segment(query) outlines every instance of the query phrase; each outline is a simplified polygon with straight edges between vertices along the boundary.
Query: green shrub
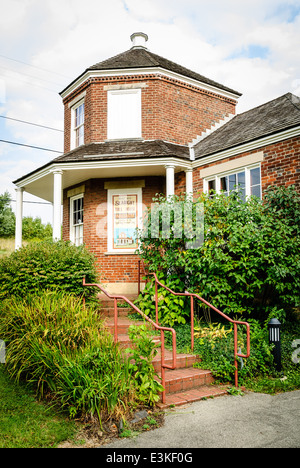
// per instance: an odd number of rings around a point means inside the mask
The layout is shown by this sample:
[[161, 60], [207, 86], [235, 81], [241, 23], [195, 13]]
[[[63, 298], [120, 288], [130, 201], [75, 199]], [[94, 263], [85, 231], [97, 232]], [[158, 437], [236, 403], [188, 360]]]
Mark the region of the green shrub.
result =
[[[161, 325], [171, 327], [175, 324], [185, 324], [188, 317], [190, 317], [190, 304], [189, 299], [183, 296], [176, 296], [170, 293], [165, 289], [159, 286], [158, 289], [158, 321]], [[155, 309], [155, 285], [154, 278], [151, 277], [136, 302], [139, 308], [148, 316], [155, 321], [156, 314]], [[158, 273], [158, 279], [166, 286], [173, 290], [184, 290], [184, 285], [179, 278], [168, 276], [165, 281], [163, 278], [164, 274]]]
[[83, 306], [82, 300], [62, 291], [58, 293], [49, 290], [42, 296], [28, 296], [26, 300], [14, 298], [3, 301], [0, 307], [0, 335], [6, 344], [6, 366], [9, 373], [15, 379], [25, 379], [35, 387], [39, 396], [44, 397], [49, 393], [73, 417], [82, 415], [99, 418], [100, 424], [103, 413], [111, 415], [121, 411], [125, 412], [129, 403], [135, 400], [134, 384], [127, 360], [124, 359], [118, 346], [114, 344], [112, 335], [105, 329], [102, 321], [92, 306]]
[[126, 350], [130, 355], [130, 369], [134, 377], [134, 381], [135, 389], [139, 398], [144, 404], [155, 405], [159, 400], [159, 392], [163, 392], [163, 388], [161, 384], [158, 380], [158, 374], [156, 373], [152, 362], [158, 351], [160, 345], [154, 342], [148, 328], [147, 323], [137, 326], [133, 325], [129, 327], [129, 336], [134, 346]]
[[96, 292], [91, 288], [84, 288], [82, 284], [83, 276], [86, 276], [87, 282], [96, 282], [97, 276], [95, 265], [95, 260], [92, 254], [83, 246], [78, 247], [68, 242], [54, 242], [50, 240], [36, 243], [32, 243], [12, 253], [11, 255], [0, 260], [0, 300], [15, 294], [20, 297], [25, 297], [31, 293], [37, 294], [42, 291], [50, 289], [64, 290], [76, 295], [85, 295], [85, 297], [92, 297]]
[[199, 294], [215, 306], [232, 317], [236, 315], [247, 318], [251, 315], [257, 318], [268, 316], [269, 311], [274, 307], [285, 309], [288, 313], [300, 305], [300, 236], [292, 221], [293, 215], [297, 220], [299, 216], [299, 195], [292, 187], [286, 195], [284, 188], [277, 192], [270, 190], [265, 203], [255, 197], [250, 197], [245, 203], [237, 192], [232, 192], [229, 197], [224, 194], [216, 194], [211, 198], [203, 194], [193, 203], [187, 200], [183, 202], [177, 196], [170, 200], [159, 199], [171, 207], [175, 203], [192, 204], [194, 224], [197, 204], [203, 204], [204, 216], [204, 241], [199, 248], [187, 248], [188, 236], [176, 237], [174, 228], [176, 220], [171, 209], [171, 228], [169, 237], [158, 235], [153, 237], [150, 211], [148, 218], [148, 233], [140, 232], [140, 255], [145, 261], [150, 271], [161, 272], [165, 281], [176, 276], [180, 282], [177, 292], [188, 290]]
[[52, 227], [50, 223], [44, 225], [39, 217], [34, 218], [30, 217], [23, 217], [22, 224], [22, 232], [24, 240], [31, 239], [39, 239], [43, 240], [47, 239], [51, 239], [52, 235]]

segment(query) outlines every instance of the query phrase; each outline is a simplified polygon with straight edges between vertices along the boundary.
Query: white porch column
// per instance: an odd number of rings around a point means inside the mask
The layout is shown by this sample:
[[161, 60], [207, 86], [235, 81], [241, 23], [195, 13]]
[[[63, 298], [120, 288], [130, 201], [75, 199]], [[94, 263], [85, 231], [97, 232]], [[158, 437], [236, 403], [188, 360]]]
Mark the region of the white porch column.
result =
[[63, 172], [60, 170], [55, 170], [53, 173], [54, 180], [53, 191], [53, 241], [61, 240], [61, 216], [62, 194], [62, 176]]
[[191, 169], [186, 169], [186, 194], [188, 195], [192, 195], [193, 193], [193, 170]]
[[173, 165], [167, 165], [166, 168], [166, 195], [167, 199], [169, 197], [167, 196], [174, 195], [175, 192], [174, 187], [174, 182], [175, 166]]
[[22, 188], [16, 188], [16, 215], [15, 236], [15, 250], [17, 250], [22, 247], [22, 228], [23, 206], [23, 193], [24, 189]]

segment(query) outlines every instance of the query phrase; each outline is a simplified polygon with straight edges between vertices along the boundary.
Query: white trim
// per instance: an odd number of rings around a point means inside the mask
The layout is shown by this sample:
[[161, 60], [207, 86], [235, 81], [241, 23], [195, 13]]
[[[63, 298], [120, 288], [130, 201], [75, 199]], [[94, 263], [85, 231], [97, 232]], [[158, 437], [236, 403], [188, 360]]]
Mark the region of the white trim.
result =
[[[74, 170], [105, 168], [131, 167], [142, 166], [147, 167], [173, 164], [181, 170], [191, 168], [195, 169], [208, 164], [233, 156], [238, 155], [244, 152], [250, 151], [288, 139], [293, 138], [300, 135], [300, 125], [291, 129], [248, 143], [204, 157], [194, 161], [186, 160], [174, 157], [149, 158], [143, 159], [131, 159], [112, 161], [88, 161], [68, 163], [58, 163], [54, 162], [48, 166], [34, 172], [15, 184], [17, 187], [24, 188], [28, 185], [51, 173], [53, 170], [60, 169], [65, 171]], [[100, 157], [103, 155], [93, 155], [93, 157]]]
[[255, 153], [242, 157], [231, 160], [224, 163], [217, 164], [201, 170], [199, 174], [201, 179], [208, 178], [214, 175], [231, 171], [235, 171], [239, 168], [243, 168], [250, 165], [260, 162], [264, 161], [264, 153], [262, 151]]
[[61, 96], [64, 100], [68, 95], [74, 91], [86, 81], [91, 78], [104, 77], [147, 75], [158, 75], [176, 80], [203, 90], [228, 98], [236, 100], [241, 96], [232, 92], [220, 89], [216, 86], [201, 82], [197, 80], [165, 69], [161, 67], [150, 67], [148, 68], [141, 68], [106, 70], [101, 71], [97, 70], [88, 70], [73, 83], [60, 93]]
[[61, 214], [62, 198], [62, 178], [63, 170], [54, 170], [53, 173], [53, 241], [61, 240], [61, 221], [62, 212]]
[[137, 195], [137, 220], [138, 228], [141, 229], [142, 227], [142, 188], [128, 188], [124, 189], [107, 189], [107, 202], [108, 200], [107, 209], [107, 255], [111, 254], [124, 253], [133, 253], [137, 248], [131, 249], [114, 249], [112, 240], [113, 238], [113, 210], [112, 206], [113, 200], [113, 196], [125, 194], [126, 195]]
[[16, 214], [15, 235], [15, 250], [17, 250], [22, 247], [22, 229], [23, 207], [23, 193], [24, 189], [22, 188], [16, 188]]
[[[131, 159], [110, 161], [106, 160], [94, 161], [84, 161], [68, 163], [58, 163], [54, 162], [45, 168], [32, 174], [15, 184], [18, 187], [24, 187], [48, 175], [56, 170], [62, 170], [65, 172], [75, 170], [106, 168], [111, 168], [134, 167], [141, 166], [145, 167], [158, 166], [174, 165], [182, 170], [192, 167], [190, 161], [181, 159], [174, 157], [164, 157], [162, 158]], [[100, 157], [103, 155], [97, 155]]]
[[81, 93], [77, 96], [71, 101], [68, 104], [68, 108], [70, 108], [74, 106], [79, 102], [77, 101], [84, 101], [84, 99], [86, 95], [86, 91], [85, 91]]
[[[76, 227], [73, 223], [74, 207], [73, 202], [78, 199], [84, 199], [84, 193], [81, 193], [70, 197], [69, 200], [70, 208], [69, 213], [70, 211], [69, 226], [69, 234], [70, 240], [74, 245], [76, 242], [75, 235], [75, 231]], [[84, 222], [83, 222], [79, 225], [82, 225], [83, 227]]]
[[253, 169], [260, 168], [260, 193], [261, 191], [261, 163], [257, 162], [244, 167], [238, 166], [229, 170], [225, 171], [219, 171], [212, 174], [203, 179], [203, 189], [204, 193], [208, 193], [208, 182], [214, 180], [215, 182], [215, 189], [217, 193], [221, 193], [220, 178], [228, 176], [232, 174], [236, 174], [240, 172], [245, 171], [245, 193], [246, 197], [251, 195], [250, 172]]
[[[76, 101], [76, 102], [71, 108], [71, 126], [70, 145], [70, 150], [76, 149], [78, 147], [82, 145], [76, 145], [76, 130], [80, 127], [75, 127], [75, 117], [76, 109], [85, 103], [85, 99], [84, 97], [81, 99]], [[83, 122], [82, 126], [84, 127], [85, 123]], [[85, 109], [84, 108], [84, 113], [85, 113]], [[85, 117], [85, 115], [84, 114], [84, 119]]]

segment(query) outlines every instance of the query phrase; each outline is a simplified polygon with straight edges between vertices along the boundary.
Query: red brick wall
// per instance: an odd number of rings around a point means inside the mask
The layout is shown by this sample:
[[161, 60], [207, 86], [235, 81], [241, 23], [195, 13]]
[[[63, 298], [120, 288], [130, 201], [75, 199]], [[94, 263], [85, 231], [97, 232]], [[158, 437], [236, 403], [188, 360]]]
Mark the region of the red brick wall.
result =
[[[84, 205], [84, 242], [97, 259], [97, 265], [103, 282], [115, 283], [130, 282], [137, 283], [138, 256], [134, 255], [117, 254], [111, 255], [107, 255], [107, 226], [106, 222], [107, 210], [107, 191], [104, 187], [105, 179], [92, 179], [85, 182]], [[153, 198], [156, 194], [165, 193], [165, 178], [161, 177], [145, 177], [145, 188], [142, 189], [142, 200], [145, 206], [150, 206]], [[63, 203], [63, 240], [69, 240], [69, 199], [67, 196], [67, 191], [65, 189]], [[119, 179], [112, 179], [115, 181]]]
[[185, 145], [198, 135], [229, 114], [234, 114], [236, 101], [180, 82], [166, 77], [150, 75], [146, 75], [102, 78], [92, 78], [64, 100], [65, 110], [65, 139], [64, 152], [70, 151], [71, 112], [67, 104], [84, 90], [86, 91], [85, 102], [85, 144], [107, 140], [107, 91], [104, 87], [110, 84], [129, 84], [142, 83], [147, 86], [142, 88], [142, 137], [147, 140], [160, 139]]
[[202, 166], [194, 170], [193, 175], [194, 192], [203, 191], [203, 181], [200, 177], [199, 173], [201, 169], [213, 166], [251, 154], [255, 153], [262, 150], [264, 154], [264, 160], [261, 164], [261, 172], [262, 190], [264, 190], [270, 185], [286, 186], [295, 185], [298, 192], [300, 192], [300, 140], [299, 136], [294, 138], [285, 140], [247, 152], [241, 153], [239, 155], [223, 159], [219, 161]]

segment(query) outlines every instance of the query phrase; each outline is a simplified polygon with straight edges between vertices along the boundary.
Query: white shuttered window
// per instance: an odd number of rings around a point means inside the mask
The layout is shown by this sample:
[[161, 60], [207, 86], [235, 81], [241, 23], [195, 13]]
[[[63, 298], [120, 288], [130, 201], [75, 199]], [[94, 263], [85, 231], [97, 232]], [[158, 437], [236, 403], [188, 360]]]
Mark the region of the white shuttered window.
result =
[[139, 138], [141, 137], [141, 89], [131, 89], [129, 90], [118, 90], [108, 91], [108, 124], [107, 135], [108, 139]]

